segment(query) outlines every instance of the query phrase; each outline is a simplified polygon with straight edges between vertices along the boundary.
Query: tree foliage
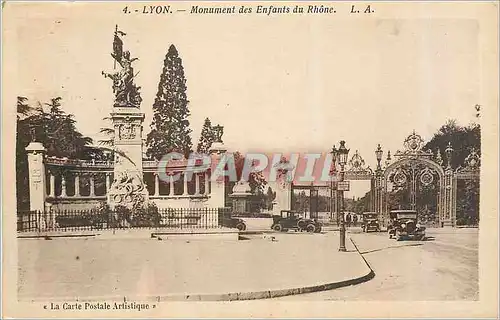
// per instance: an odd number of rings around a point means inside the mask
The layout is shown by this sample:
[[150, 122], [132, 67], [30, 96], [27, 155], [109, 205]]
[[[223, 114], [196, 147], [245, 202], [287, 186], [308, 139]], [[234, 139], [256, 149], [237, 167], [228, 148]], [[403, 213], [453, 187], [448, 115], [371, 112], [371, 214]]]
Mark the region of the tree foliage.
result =
[[[445, 165], [446, 163], [445, 151], [450, 141], [453, 149], [451, 157], [451, 165], [453, 169], [464, 166], [466, 157], [470, 154], [473, 149], [480, 155], [481, 153], [481, 136], [480, 125], [474, 123], [467, 126], [460, 126], [453, 120], [449, 120], [446, 124], [442, 126], [429, 142], [424, 147], [424, 149], [435, 151], [439, 149], [445, 159]], [[457, 185], [457, 224], [476, 224], [479, 220], [479, 183], [475, 180], [465, 180]], [[423, 201], [431, 203], [434, 199], [428, 199]], [[434, 198], [436, 197], [433, 191]]]
[[[248, 181], [252, 195], [249, 197], [251, 212], [260, 212], [261, 209], [265, 209], [269, 207], [268, 195], [266, 192], [266, 188], [267, 182], [262, 172], [258, 171], [249, 173]], [[237, 182], [242, 179], [243, 171], [245, 164], [245, 157], [239, 152], [237, 151], [233, 153]], [[226, 205], [230, 205], [231, 201], [229, 197], [236, 182], [236, 181], [230, 181], [226, 175], [225, 180], [225, 191]], [[256, 166], [255, 161], [250, 166]], [[271, 201], [275, 199], [276, 194], [274, 191], [274, 197]], [[226, 164], [225, 171], [228, 167]]]
[[17, 106], [16, 167], [16, 185], [18, 208], [26, 210], [29, 206], [29, 191], [27, 154], [25, 149], [31, 141], [41, 142], [47, 150], [47, 155], [52, 156], [83, 159], [98, 159], [103, 156], [101, 151], [90, 146], [92, 139], [83, 135], [77, 130], [75, 121], [72, 115], [67, 114], [62, 110], [61, 105], [62, 98], [58, 97], [52, 99], [47, 103], [39, 103], [35, 106], [30, 106], [26, 97], [18, 97], [17, 102]]
[[442, 154], [443, 160], [447, 161], [446, 156], [446, 148], [450, 142], [453, 150], [451, 158], [451, 166], [455, 169], [463, 164], [465, 159], [474, 147], [480, 156], [481, 142], [480, 126], [477, 124], [472, 124], [468, 126], [459, 126], [455, 120], [449, 120], [446, 124], [442, 126], [429, 142], [427, 142], [423, 148], [425, 150], [429, 150], [435, 153], [439, 150]]
[[170, 152], [178, 152], [183, 154], [187, 157], [191, 152], [192, 144], [190, 135], [191, 131], [188, 118], [190, 114], [188, 107], [188, 101], [186, 92], [187, 88], [182, 61], [175, 46], [171, 45], [165, 57], [163, 70], [159, 81], [157, 94], [153, 106], [153, 119], [151, 125], [151, 130], [146, 139], [147, 151], [146, 153], [149, 158], [160, 159], [166, 154]]
[[202, 129], [200, 138], [197, 147], [197, 152], [203, 154], [208, 154], [213, 143], [215, 138], [213, 130], [210, 119], [207, 117], [204, 122]]

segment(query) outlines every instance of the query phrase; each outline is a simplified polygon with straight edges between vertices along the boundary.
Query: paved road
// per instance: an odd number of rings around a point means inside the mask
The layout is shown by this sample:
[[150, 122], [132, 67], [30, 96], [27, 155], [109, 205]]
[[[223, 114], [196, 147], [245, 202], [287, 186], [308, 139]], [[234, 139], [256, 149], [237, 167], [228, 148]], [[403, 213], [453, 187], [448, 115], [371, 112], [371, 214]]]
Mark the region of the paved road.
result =
[[129, 239], [55, 238], [51, 240], [24, 239], [19, 241], [19, 298], [24, 299], [38, 299], [106, 297], [144, 297], [187, 294], [223, 294], [239, 292], [247, 293], [271, 290], [300, 288], [337, 282], [364, 276], [370, 272], [352, 244], [347, 244], [348, 253], [337, 252], [339, 238], [332, 233], [314, 234], [290, 232], [286, 234], [262, 235], [249, 236], [247, 240], [222, 240], [218, 239], [188, 240]]
[[351, 230], [350, 235], [375, 272], [375, 278], [365, 283], [359, 285], [322, 292], [278, 298], [284, 300], [374, 300], [383, 301], [394, 300], [399, 301], [466, 300], [477, 300], [479, 287], [478, 282], [478, 229], [434, 229], [427, 232], [429, 239], [425, 241], [401, 241], [389, 240], [385, 233], [375, 233], [365, 234]]

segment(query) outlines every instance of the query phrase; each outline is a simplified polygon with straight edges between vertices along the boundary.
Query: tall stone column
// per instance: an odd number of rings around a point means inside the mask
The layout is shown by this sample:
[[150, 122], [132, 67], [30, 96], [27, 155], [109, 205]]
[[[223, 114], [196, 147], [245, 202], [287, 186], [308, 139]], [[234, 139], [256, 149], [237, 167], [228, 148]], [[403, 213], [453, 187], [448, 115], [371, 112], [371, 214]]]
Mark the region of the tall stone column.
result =
[[108, 202], [111, 207], [118, 205], [123, 205], [130, 208], [140, 199], [147, 201], [149, 195], [144, 183], [143, 178], [142, 155], [142, 138], [144, 115], [139, 108], [133, 107], [118, 107], [114, 106], [114, 111], [111, 115], [115, 131], [114, 138], [115, 153], [114, 174], [115, 180], [111, 186], [108, 195]]
[[46, 193], [46, 182], [44, 160], [44, 155], [46, 150], [41, 143], [32, 141], [26, 148], [28, 159], [29, 181], [30, 206], [30, 210], [44, 211], [45, 207]]
[[209, 175], [209, 171], [206, 171], [204, 174], [205, 184], [204, 191], [204, 195], [209, 195], [210, 186]]
[[183, 195], [186, 196], [189, 194], [188, 191], [188, 183], [187, 174], [185, 171], [183, 174]]
[[172, 179], [169, 179], [169, 194], [167, 195], [171, 196], [174, 196], [175, 194], [175, 188], [174, 179], [170, 178]]
[[90, 182], [90, 195], [91, 197], [95, 196], [95, 187], [94, 174], [90, 174], [90, 178], [89, 176]]
[[200, 175], [198, 173], [194, 173], [194, 176], [193, 174], [195, 181], [195, 195], [200, 195]]
[[[225, 207], [225, 184], [224, 180], [220, 175], [215, 172], [212, 172], [212, 178], [210, 182], [211, 186], [210, 189], [211, 191], [209, 200], [210, 206], [220, 208]], [[216, 142], [212, 144], [210, 152], [211, 159], [211, 163], [218, 166], [222, 161], [227, 149], [222, 142]]]
[[107, 194], [109, 190], [111, 185], [110, 178], [111, 174], [110, 173], [106, 173], [105, 175], [106, 181], [106, 192]]
[[75, 197], [79, 197], [80, 195], [80, 173], [76, 172], [78, 173], [75, 173], [74, 186], [74, 195]]
[[49, 198], [50, 197], [55, 197], [55, 177], [53, 173], [51, 171], [50, 176]]
[[[61, 196], [62, 198], [67, 197], [66, 183], [66, 179], [63, 173], [61, 176]], [[75, 196], [76, 194], [76, 189], [75, 191]]]
[[156, 173], [154, 173], [154, 180], [155, 178], [154, 185], [154, 196], [158, 196], [160, 195], [159, 190], [159, 175]]

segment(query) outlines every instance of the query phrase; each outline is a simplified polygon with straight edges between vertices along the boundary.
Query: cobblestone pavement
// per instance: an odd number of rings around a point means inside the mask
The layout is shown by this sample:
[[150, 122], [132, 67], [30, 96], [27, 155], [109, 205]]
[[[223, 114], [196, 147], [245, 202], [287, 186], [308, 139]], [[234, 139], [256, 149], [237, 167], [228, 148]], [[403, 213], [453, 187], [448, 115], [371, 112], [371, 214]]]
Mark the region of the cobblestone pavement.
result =
[[365, 300], [386, 301], [391, 300], [400, 301], [475, 300], [479, 299], [478, 268], [478, 229], [429, 229], [427, 233], [429, 239], [425, 241], [402, 241], [390, 240], [385, 233], [373, 233], [365, 234], [356, 229], [351, 229], [349, 233], [363, 255], [375, 272], [375, 277], [370, 281], [354, 286], [296, 296], [276, 298], [286, 300]]

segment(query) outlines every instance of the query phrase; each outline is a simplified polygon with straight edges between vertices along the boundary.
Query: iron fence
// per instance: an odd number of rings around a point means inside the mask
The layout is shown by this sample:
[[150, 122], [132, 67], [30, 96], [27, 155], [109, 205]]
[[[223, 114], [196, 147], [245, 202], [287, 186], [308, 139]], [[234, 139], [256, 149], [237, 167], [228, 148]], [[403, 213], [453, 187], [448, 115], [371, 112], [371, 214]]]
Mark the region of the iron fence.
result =
[[230, 212], [228, 208], [169, 208], [165, 209], [159, 209], [152, 212], [138, 212], [114, 210], [101, 211], [99, 210], [73, 210], [51, 211], [47, 212], [41, 211], [18, 211], [17, 232], [50, 231], [74, 231], [133, 228], [172, 228], [187, 229], [198, 228], [202, 229], [219, 228], [223, 227], [223, 223], [224, 219]]

